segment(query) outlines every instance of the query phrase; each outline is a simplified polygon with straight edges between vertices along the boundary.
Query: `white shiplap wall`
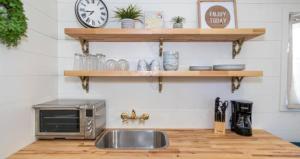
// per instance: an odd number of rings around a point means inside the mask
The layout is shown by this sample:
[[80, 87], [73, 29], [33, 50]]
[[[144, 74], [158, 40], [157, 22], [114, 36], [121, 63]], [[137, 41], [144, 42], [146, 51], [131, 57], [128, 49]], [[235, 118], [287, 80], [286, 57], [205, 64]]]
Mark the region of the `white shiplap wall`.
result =
[[[234, 94], [230, 93], [230, 79], [182, 79], [168, 78], [164, 79], [164, 88], [162, 94], [158, 94], [156, 79], [117, 79], [113, 78], [101, 79], [92, 79], [90, 85], [90, 94], [85, 94], [81, 88], [80, 80], [76, 78], [67, 78], [63, 77], [63, 71], [72, 69], [74, 53], [81, 51], [79, 42], [66, 37], [62, 30], [67, 27], [81, 27], [74, 16], [74, 6], [75, 0], [58, 0], [58, 41], [59, 97], [88, 98], [106, 99], [108, 108], [108, 127], [114, 128], [211, 128], [213, 121], [213, 111], [214, 99], [219, 96], [223, 99], [246, 99], [254, 101], [253, 124], [255, 128], [265, 129], [285, 139], [296, 141], [300, 141], [300, 113], [294, 112], [280, 112], [280, 94], [281, 66], [283, 22], [282, 14], [283, 8], [290, 6], [300, 7], [300, 2], [296, 0], [238, 0], [238, 19], [240, 28], [255, 27], [263, 27], [267, 29], [266, 35], [245, 43], [243, 50], [236, 60], [231, 60], [231, 43], [165, 43], [165, 50], [178, 50], [180, 54], [180, 61], [181, 69], [185, 69], [190, 65], [208, 65], [228, 63], [246, 63], [248, 69], [264, 70], [264, 78], [246, 78], [243, 82], [241, 88]], [[112, 16], [112, 10], [132, 3], [136, 4], [144, 10], [160, 10], [164, 11], [167, 22], [174, 16], [180, 15], [187, 19], [186, 28], [197, 27], [196, 0], [105, 0]], [[91, 43], [91, 53], [104, 53], [110, 58], [124, 58], [130, 61], [133, 71], [139, 58], [154, 59], [158, 54], [158, 43]], [[132, 123], [124, 126], [120, 119], [121, 112], [130, 111], [134, 107], [138, 113], [147, 112], [151, 114], [151, 119], [144, 124]], [[106, 27], [119, 27], [119, 23], [112, 19]], [[172, 25], [168, 22], [167, 27]]]
[[28, 20], [29, 28], [27, 34], [28, 37], [23, 39], [20, 47], [8, 49], [4, 45], [0, 44], [0, 84], [1, 88], [0, 97], [0, 127], [1, 125], [0, 138], [1, 142], [0, 147], [0, 158], [2, 159], [15, 152], [19, 149], [29, 144], [35, 140], [34, 135], [34, 112], [31, 107], [35, 104], [49, 100], [57, 97], [57, 28], [57, 2], [52, 0], [23, 0], [24, 6]]

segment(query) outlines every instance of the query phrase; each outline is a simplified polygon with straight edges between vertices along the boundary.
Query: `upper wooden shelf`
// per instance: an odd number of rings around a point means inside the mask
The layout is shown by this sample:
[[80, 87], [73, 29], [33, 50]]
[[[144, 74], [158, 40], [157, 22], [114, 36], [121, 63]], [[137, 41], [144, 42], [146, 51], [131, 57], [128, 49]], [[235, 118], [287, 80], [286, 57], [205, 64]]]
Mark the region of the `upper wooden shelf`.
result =
[[65, 34], [76, 39], [85, 40], [91, 42], [157, 42], [161, 41], [168, 42], [193, 42], [202, 41], [225, 42], [230, 42], [240, 40], [248, 40], [259, 36], [265, 34], [266, 30], [263, 28], [256, 28], [234, 29], [102, 29], [80, 28], [65, 28]]
[[263, 71], [159, 71], [155, 72], [149, 71], [142, 72], [134, 71], [86, 71], [65, 71], [64, 74], [65, 76], [80, 77], [132, 77], [259, 77], [263, 75]]

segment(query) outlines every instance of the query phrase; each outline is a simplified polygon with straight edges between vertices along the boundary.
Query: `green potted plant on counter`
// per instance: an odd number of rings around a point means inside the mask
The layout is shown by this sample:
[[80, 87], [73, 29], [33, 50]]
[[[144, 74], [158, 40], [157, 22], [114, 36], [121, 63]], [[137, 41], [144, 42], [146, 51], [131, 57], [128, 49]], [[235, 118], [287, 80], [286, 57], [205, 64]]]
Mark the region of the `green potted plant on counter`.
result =
[[130, 5], [126, 8], [117, 8], [117, 10], [115, 12], [115, 18], [116, 18], [120, 19], [121, 23], [121, 27], [124, 28], [135, 28], [135, 22], [137, 21], [141, 21], [140, 19], [142, 16], [142, 12], [138, 7], [133, 5]]
[[173, 26], [173, 28], [183, 28], [183, 24], [185, 20], [185, 18], [180, 16], [175, 16], [177, 17], [172, 18]]

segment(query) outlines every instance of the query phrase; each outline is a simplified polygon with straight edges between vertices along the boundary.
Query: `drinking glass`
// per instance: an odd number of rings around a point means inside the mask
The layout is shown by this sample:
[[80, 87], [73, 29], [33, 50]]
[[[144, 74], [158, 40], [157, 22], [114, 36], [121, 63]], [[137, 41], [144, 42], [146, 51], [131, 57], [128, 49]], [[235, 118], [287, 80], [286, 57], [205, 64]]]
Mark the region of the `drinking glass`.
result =
[[151, 71], [160, 71], [160, 67], [161, 69], [160, 64], [160, 60], [158, 59], [156, 59], [152, 61], [150, 67], [151, 67]]
[[73, 70], [81, 70], [82, 64], [82, 59], [81, 54], [76, 53], [74, 56]]
[[137, 70], [140, 71], [149, 71], [149, 67], [146, 61], [147, 60], [139, 60]]
[[88, 55], [87, 58], [87, 70], [92, 71], [92, 70], [96, 70], [97, 68], [97, 59], [96, 55]]
[[81, 56], [82, 60], [82, 63], [81, 70], [88, 70], [88, 56], [87, 55], [83, 55]]
[[105, 69], [105, 60], [106, 56], [103, 54], [96, 54], [97, 60], [97, 70], [102, 71], [106, 70]]
[[122, 59], [118, 61], [120, 71], [128, 71], [129, 69], [129, 62], [127, 60], [123, 59]]
[[109, 71], [115, 71], [119, 70], [118, 62], [116, 60], [110, 59], [106, 61], [105, 66], [106, 70]]

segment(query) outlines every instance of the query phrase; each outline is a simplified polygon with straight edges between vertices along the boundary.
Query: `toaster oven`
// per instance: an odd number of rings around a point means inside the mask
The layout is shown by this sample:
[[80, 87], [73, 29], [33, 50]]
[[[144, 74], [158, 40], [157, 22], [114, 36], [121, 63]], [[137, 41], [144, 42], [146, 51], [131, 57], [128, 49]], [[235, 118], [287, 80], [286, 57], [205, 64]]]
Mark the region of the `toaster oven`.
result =
[[85, 100], [63, 99], [59, 99], [45, 103], [36, 105], [33, 108], [35, 109], [36, 129], [36, 137], [39, 139], [94, 139], [105, 129], [106, 123], [106, 110], [105, 101], [101, 100]]

